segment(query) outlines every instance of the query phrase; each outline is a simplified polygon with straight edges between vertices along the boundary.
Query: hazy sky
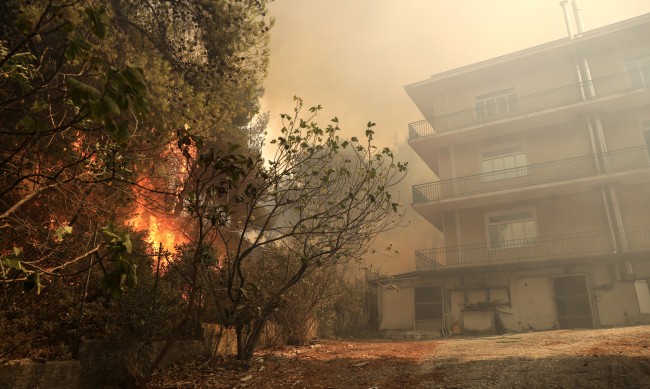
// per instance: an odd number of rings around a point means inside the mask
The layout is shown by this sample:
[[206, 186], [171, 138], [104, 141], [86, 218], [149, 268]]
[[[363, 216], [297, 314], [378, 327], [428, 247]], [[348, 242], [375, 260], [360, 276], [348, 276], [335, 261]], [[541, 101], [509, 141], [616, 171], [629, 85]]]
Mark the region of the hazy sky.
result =
[[[324, 108], [318, 120], [323, 126], [334, 116], [338, 117], [345, 136], [362, 135], [368, 120], [376, 121], [377, 145], [394, 147], [400, 154], [402, 160], [410, 161], [409, 182], [413, 184], [431, 181], [434, 177], [405, 144], [408, 135], [407, 123], [424, 119], [403, 89], [405, 85], [426, 79], [437, 73], [565, 37], [566, 31], [562, 10], [558, 0], [275, 0], [270, 7], [270, 14], [276, 20], [271, 37], [271, 60], [262, 109], [271, 113], [270, 134], [279, 127], [278, 114], [292, 111], [294, 94], [301, 97], [307, 106], [321, 104]], [[431, 248], [433, 228], [412, 212], [408, 212], [412, 227], [391, 234], [390, 238], [401, 253], [398, 258], [390, 260], [378, 259], [374, 261], [390, 274], [412, 269], [415, 248]], [[594, 28], [650, 12], [650, 0], [580, 0], [585, 30]], [[410, 211], [411, 191], [402, 194], [404, 203]], [[386, 236], [378, 243], [383, 246], [390, 239]]]

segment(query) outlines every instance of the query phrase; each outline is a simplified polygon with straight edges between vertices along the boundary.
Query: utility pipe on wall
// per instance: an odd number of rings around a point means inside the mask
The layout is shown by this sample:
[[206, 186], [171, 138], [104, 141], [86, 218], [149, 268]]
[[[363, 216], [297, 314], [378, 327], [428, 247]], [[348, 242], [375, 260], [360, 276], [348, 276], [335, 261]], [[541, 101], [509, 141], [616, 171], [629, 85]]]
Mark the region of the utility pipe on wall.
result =
[[583, 33], [584, 30], [580, 6], [579, 5], [578, 0], [573, 0], [572, 3], [573, 11], [575, 19], [576, 24], [577, 32], [578, 35]]
[[567, 32], [569, 39], [573, 39], [573, 33], [572, 29], [568, 10], [567, 6], [568, 4], [568, 0], [564, 0], [559, 3], [563, 10], [563, 11]]

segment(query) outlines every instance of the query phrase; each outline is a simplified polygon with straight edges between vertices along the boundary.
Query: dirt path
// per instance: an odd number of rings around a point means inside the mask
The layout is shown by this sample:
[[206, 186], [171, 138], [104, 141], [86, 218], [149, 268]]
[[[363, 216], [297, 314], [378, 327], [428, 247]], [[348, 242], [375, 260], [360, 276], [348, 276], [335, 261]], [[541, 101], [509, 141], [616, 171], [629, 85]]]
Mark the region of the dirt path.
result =
[[288, 347], [276, 350], [264, 350], [258, 353], [250, 369], [242, 370], [226, 362], [209, 366], [196, 362], [168, 369], [157, 376], [155, 383], [158, 388], [322, 388], [466, 388], [650, 388], [650, 326], [605, 330], [554, 331], [522, 334], [500, 337], [448, 339], [420, 342], [390, 342], [381, 340], [349, 341], [326, 340], [306, 347]]
[[606, 330], [556, 331], [477, 339], [447, 340], [441, 341], [421, 368], [423, 372], [439, 372], [435, 379], [422, 382], [421, 387], [441, 388], [458, 387], [481, 388], [539, 388], [650, 388], [650, 326]]

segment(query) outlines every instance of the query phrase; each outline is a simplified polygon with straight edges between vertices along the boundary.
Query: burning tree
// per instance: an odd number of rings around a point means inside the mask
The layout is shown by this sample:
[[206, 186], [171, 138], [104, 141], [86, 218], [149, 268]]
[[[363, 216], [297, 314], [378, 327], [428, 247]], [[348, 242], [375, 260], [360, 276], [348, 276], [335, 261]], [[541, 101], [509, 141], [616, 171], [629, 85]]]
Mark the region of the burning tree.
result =
[[[282, 306], [283, 295], [307, 274], [320, 267], [329, 267], [349, 261], [361, 261], [371, 242], [378, 234], [398, 226], [401, 220], [401, 206], [389, 191], [406, 175], [406, 164], [395, 161], [390, 148], [377, 149], [373, 144], [373, 123], [368, 123], [364, 138], [341, 139], [337, 118], [324, 129], [312, 120], [321, 107], [310, 108], [308, 119], [301, 118], [302, 102], [298, 99], [293, 115], [282, 114], [283, 124], [280, 137], [270, 142], [278, 148], [273, 157], [266, 161], [258, 155], [242, 155], [232, 152], [223, 154], [213, 150], [201, 152], [194, 158], [188, 150], [193, 144], [201, 151], [201, 142], [189, 135], [180, 142], [192, 171], [191, 187], [185, 199], [186, 210], [195, 222], [192, 232], [193, 294], [208, 292], [222, 324], [236, 328], [239, 360], [250, 361], [263, 328], [274, 311]], [[277, 276], [270, 280], [264, 278], [262, 269], [274, 267]]]
[[[206, 139], [225, 139], [244, 143], [247, 138], [245, 127], [257, 110], [268, 53], [266, 45], [270, 23], [264, 18], [266, 1], [248, 0], [184, 0], [180, 1], [90, 0], [9, 0], [0, 2], [0, 288], [0, 324], [17, 321], [18, 315], [30, 315], [41, 307], [55, 325], [72, 305], [83, 305], [88, 295], [119, 299], [124, 288], [135, 283], [135, 274], [146, 269], [135, 266], [133, 249], [146, 256], [148, 250], [129, 233], [128, 222], [140, 206], [154, 211], [154, 215], [169, 211], [176, 204], [163, 202], [174, 197], [186, 174], [169, 151], [176, 141], [176, 130], [188, 124]], [[56, 310], [39, 303], [48, 299], [69, 304]], [[0, 328], [0, 337], [10, 339], [15, 335]], [[33, 297], [33, 310], [20, 302]], [[0, 346], [0, 360], [6, 348], [19, 357], [18, 351]], [[65, 301], [60, 295], [75, 296], [74, 301]], [[17, 310], [9, 314], [7, 306]], [[25, 289], [41, 293], [24, 293]]]

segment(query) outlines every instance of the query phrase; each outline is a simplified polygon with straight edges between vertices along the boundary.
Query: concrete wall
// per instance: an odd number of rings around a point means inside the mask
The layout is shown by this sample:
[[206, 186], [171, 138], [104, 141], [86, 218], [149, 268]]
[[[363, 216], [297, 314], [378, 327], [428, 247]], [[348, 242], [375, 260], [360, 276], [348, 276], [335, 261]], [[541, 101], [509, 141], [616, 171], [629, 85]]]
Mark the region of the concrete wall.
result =
[[413, 330], [415, 326], [414, 307], [414, 295], [412, 287], [401, 287], [398, 289], [380, 289], [380, 320], [379, 331], [392, 330], [409, 331]]
[[[586, 276], [590, 297], [592, 312], [596, 327], [612, 327], [650, 323], [650, 314], [641, 314], [634, 284], [635, 279], [650, 279], [650, 261], [631, 263], [632, 275], [622, 274], [622, 267], [615, 262], [586, 265], [572, 265], [523, 270], [510, 270], [475, 273], [406, 280], [397, 283], [400, 292], [380, 291], [382, 315], [380, 325], [380, 330], [407, 331], [418, 330], [415, 325], [413, 315], [414, 304], [412, 290], [414, 286], [429, 284], [443, 284], [445, 302], [446, 326], [450, 329], [464, 328], [475, 332], [492, 333], [496, 328], [496, 323], [492, 323], [492, 313], [468, 313], [463, 310], [465, 304], [474, 304], [487, 301], [503, 303], [494, 317], [499, 319], [507, 331], [534, 331], [549, 330], [558, 328], [553, 287], [553, 277], [572, 276]], [[489, 330], [485, 329], [491, 322], [494, 327]]]
[[481, 168], [482, 152], [521, 144], [527, 155], [527, 161], [529, 165], [543, 163], [593, 154], [589, 136], [584, 120], [575, 120], [559, 125], [545, 126], [529, 131], [494, 137], [484, 140], [458, 144], [451, 146], [453, 158], [448, 167], [445, 158], [447, 154], [441, 154], [441, 166], [445, 166], [445, 169], [441, 169], [441, 180], [468, 176], [482, 173]]
[[[580, 193], [559, 195], [537, 199], [514, 201], [486, 206], [462, 209], [458, 210], [460, 228], [456, 228], [455, 223], [454, 211], [445, 214], [445, 246], [451, 246], [464, 244], [487, 243], [486, 215], [499, 212], [520, 209], [533, 209], [536, 215], [538, 236], [543, 236], [605, 230], [609, 228], [601, 194], [598, 190]], [[461, 236], [456, 236], [459, 231]]]
[[79, 361], [56, 361], [41, 363], [35, 363], [27, 360], [11, 363], [7, 365], [0, 366], [0, 389], [75, 389], [80, 388], [81, 365]]

